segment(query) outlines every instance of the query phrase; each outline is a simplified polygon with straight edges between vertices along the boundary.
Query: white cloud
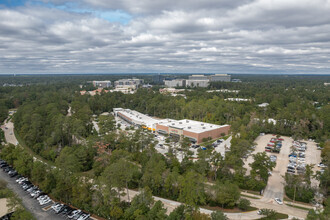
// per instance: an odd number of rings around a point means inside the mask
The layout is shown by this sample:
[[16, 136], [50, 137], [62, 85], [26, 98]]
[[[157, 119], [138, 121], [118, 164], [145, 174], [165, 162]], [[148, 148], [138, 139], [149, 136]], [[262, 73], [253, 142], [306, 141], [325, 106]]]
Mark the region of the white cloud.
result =
[[253, 0], [239, 1], [225, 0], [185, 1], [161, 0], [157, 1], [145, 0], [138, 1], [128, 0], [117, 1], [95, 0], [74, 1], [78, 8], [88, 8], [92, 11], [120, 10], [133, 16], [127, 24], [112, 23], [91, 13], [63, 10], [57, 5], [68, 4], [65, 0], [43, 0], [47, 2], [52, 2], [56, 7], [37, 6], [30, 4], [21, 7], [0, 9], [0, 73], [15, 72], [78, 72], [200, 72], [258, 72], [263, 71], [324, 73], [330, 71], [330, 44], [329, 40], [330, 26], [330, 0], [294, 0], [290, 1], [278, 0]]

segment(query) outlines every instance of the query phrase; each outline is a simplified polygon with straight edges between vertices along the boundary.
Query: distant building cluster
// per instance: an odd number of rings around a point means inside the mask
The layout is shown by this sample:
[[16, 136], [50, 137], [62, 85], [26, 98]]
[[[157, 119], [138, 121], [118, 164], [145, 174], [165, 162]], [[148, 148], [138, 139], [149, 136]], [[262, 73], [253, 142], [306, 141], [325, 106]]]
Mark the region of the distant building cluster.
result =
[[210, 82], [215, 82], [219, 81], [230, 82], [231, 80], [231, 76], [227, 74], [216, 74], [214, 75], [192, 75], [187, 79], [178, 79], [164, 80], [164, 82], [165, 86], [170, 87], [206, 87], [208, 86]]
[[114, 82], [114, 88], [109, 90], [106, 90], [106, 88], [110, 88], [112, 86], [111, 81], [108, 80], [104, 81], [92, 81], [94, 87], [97, 87], [98, 89], [91, 91], [80, 91], [81, 95], [83, 95], [87, 94], [93, 96], [97, 94], [101, 94], [102, 91], [106, 93], [111, 92], [121, 92], [125, 94], [131, 94], [135, 93], [138, 88], [141, 87], [145, 88], [149, 88], [152, 86], [150, 85], [143, 85], [144, 81], [143, 79], [131, 78], [133, 79], [121, 79]]
[[187, 89], [183, 89], [169, 88], [162, 88], [158, 90], [160, 91], [159, 92], [162, 94], [166, 94], [176, 97], [176, 96], [180, 96], [186, 98], [186, 95], [182, 94], [179, 94], [179, 92], [183, 92]]
[[223, 100], [228, 101], [233, 101], [242, 102], [246, 102], [253, 101], [251, 99], [237, 98], [227, 98]]
[[225, 89], [222, 89], [218, 90], [209, 90], [205, 92], [211, 93], [215, 92], [226, 93], [239, 93], [240, 90], [231, 90]]
[[202, 122], [186, 119], [181, 120], [167, 119], [157, 119], [147, 115], [141, 113], [134, 110], [119, 108], [114, 108], [113, 110], [115, 115], [121, 118], [128, 123], [134, 126], [141, 126], [141, 127], [162, 135], [168, 135], [174, 137], [181, 138], [181, 136], [189, 138], [192, 142], [199, 143], [206, 139], [215, 139], [228, 134], [230, 129], [230, 125], [219, 125]]

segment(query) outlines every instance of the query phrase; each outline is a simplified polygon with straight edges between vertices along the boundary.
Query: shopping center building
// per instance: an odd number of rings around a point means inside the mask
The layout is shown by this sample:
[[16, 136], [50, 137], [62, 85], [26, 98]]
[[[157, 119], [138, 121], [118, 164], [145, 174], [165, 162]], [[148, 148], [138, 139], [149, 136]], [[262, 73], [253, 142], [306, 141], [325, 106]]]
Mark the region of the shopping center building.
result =
[[228, 134], [230, 129], [230, 125], [219, 125], [196, 121], [188, 119], [179, 120], [169, 119], [160, 119], [149, 116], [130, 109], [114, 108], [113, 110], [115, 115], [121, 118], [128, 123], [134, 126], [139, 126], [143, 128], [147, 129], [162, 135], [167, 135], [178, 138], [185, 137], [189, 138], [192, 142], [199, 143], [206, 139], [215, 139]]

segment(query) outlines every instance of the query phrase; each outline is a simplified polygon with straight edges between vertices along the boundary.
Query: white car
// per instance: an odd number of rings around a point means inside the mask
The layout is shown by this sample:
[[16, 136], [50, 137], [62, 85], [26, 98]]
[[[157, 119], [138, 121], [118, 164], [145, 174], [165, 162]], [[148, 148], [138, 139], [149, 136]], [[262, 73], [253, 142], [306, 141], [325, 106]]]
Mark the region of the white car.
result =
[[28, 178], [24, 177], [22, 177], [16, 180], [16, 182], [20, 184], [24, 181], [28, 181]]
[[274, 198], [275, 201], [280, 205], [284, 204], [283, 203], [283, 201], [282, 200], [278, 198]]
[[39, 204], [41, 205], [45, 205], [52, 201], [49, 197], [48, 199], [40, 201]]
[[328, 166], [324, 165], [326, 164], [320, 163], [319, 162], [318, 167], [325, 168]]
[[44, 197], [43, 197], [39, 199], [38, 198], [39, 203], [43, 201], [50, 199], [48, 198], [50, 197], [46, 196]]
[[90, 214], [85, 214], [87, 213], [83, 214], [80, 216], [79, 216], [78, 220], [85, 220], [89, 218], [90, 216]]

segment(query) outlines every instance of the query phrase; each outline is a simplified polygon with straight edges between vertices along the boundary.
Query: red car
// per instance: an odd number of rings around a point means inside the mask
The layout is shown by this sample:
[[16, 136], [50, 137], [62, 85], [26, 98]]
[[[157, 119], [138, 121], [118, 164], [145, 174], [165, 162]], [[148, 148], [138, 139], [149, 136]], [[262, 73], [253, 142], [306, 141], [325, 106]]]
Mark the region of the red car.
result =
[[265, 149], [266, 152], [271, 152], [271, 150], [269, 149]]
[[277, 139], [280, 141], [284, 141], [284, 139], [282, 138]]

